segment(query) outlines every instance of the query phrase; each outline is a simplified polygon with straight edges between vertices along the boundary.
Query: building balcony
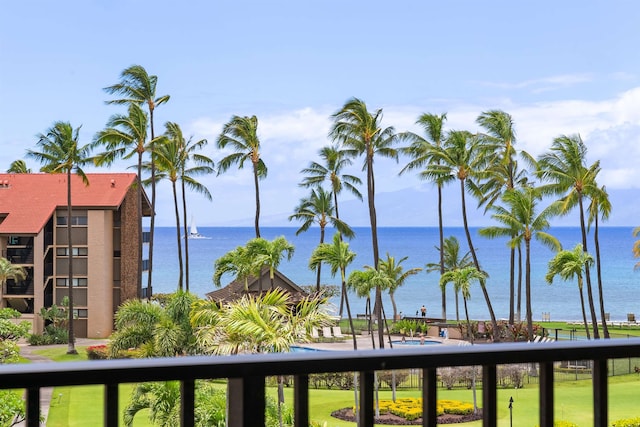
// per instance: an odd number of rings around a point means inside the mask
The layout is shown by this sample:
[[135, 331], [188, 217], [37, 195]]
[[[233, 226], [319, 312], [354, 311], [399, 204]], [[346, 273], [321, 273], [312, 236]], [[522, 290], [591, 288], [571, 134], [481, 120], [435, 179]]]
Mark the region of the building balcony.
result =
[[592, 371], [593, 403], [593, 425], [599, 427], [608, 426], [608, 373], [610, 360], [640, 356], [640, 339], [576, 342], [532, 343], [512, 343], [460, 346], [418, 347], [414, 349], [373, 350], [227, 356], [214, 358], [208, 356], [134, 360], [117, 360], [51, 364], [9, 365], [0, 366], [0, 389], [26, 389], [27, 415], [26, 426], [38, 426], [40, 393], [41, 387], [98, 384], [104, 385], [104, 410], [103, 421], [105, 426], [117, 426], [120, 418], [118, 403], [118, 385], [124, 383], [177, 380], [181, 382], [181, 426], [194, 426], [195, 381], [199, 379], [229, 379], [229, 426], [264, 426], [266, 377], [285, 375], [294, 377], [294, 425], [307, 427], [309, 423], [309, 375], [317, 373], [344, 372], [359, 372], [360, 426], [374, 426], [374, 371], [400, 369], [417, 369], [422, 372], [423, 426], [436, 426], [437, 368], [453, 366], [481, 366], [482, 414], [482, 426], [497, 427], [497, 366], [505, 364], [538, 363], [539, 387], [539, 420], [531, 420], [531, 425], [554, 426], [554, 366], [556, 362], [569, 360], [588, 361]]

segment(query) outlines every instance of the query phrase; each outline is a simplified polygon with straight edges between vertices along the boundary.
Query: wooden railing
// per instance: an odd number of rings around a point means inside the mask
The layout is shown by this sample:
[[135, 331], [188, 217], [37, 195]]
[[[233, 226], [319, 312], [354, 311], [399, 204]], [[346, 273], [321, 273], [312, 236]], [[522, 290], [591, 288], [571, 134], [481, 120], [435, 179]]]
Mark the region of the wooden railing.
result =
[[468, 346], [434, 346], [403, 349], [248, 355], [213, 357], [202, 356], [155, 359], [117, 360], [48, 364], [8, 365], [0, 366], [0, 389], [27, 389], [27, 425], [37, 427], [39, 422], [40, 388], [50, 386], [103, 384], [105, 400], [104, 426], [117, 426], [120, 413], [118, 409], [118, 385], [122, 383], [175, 380], [181, 382], [181, 426], [194, 426], [195, 379], [229, 378], [229, 426], [264, 426], [266, 376], [294, 375], [294, 425], [307, 427], [309, 423], [309, 374], [330, 372], [359, 372], [361, 406], [359, 410], [360, 426], [374, 426], [374, 372], [381, 370], [422, 368], [423, 426], [436, 426], [437, 368], [452, 366], [482, 366], [482, 400], [483, 426], [493, 427], [497, 426], [497, 394], [496, 367], [503, 364], [538, 363], [540, 381], [538, 425], [552, 427], [554, 415], [554, 362], [568, 360], [586, 360], [591, 362], [593, 390], [593, 426], [607, 427], [608, 414], [607, 360], [640, 356], [640, 339], [571, 342], [498, 344], [488, 344]]

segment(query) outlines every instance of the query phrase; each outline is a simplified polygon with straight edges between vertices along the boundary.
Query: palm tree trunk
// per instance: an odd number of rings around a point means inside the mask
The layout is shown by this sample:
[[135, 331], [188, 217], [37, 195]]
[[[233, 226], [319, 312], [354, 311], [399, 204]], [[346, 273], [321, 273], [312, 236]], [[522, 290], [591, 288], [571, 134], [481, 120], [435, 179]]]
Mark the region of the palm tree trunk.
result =
[[68, 250], [68, 286], [69, 292], [68, 299], [69, 303], [68, 310], [68, 347], [67, 354], [77, 354], [75, 347], [74, 320], [73, 277], [73, 253], [72, 230], [72, 216], [71, 173], [71, 167], [69, 167], [67, 171], [67, 228]]
[[[587, 294], [589, 306], [594, 332], [594, 339], [600, 339], [597, 319], [595, 309], [595, 305], [593, 297], [590, 274], [590, 268], [587, 266], [585, 269], [585, 274], [587, 289]], [[580, 218], [582, 237], [583, 249], [585, 253], [588, 252], [587, 245], [587, 239], [584, 215], [582, 194], [580, 194], [579, 197]]]
[[357, 342], [356, 338], [354, 325], [347, 293], [345, 277], [345, 269], [341, 267], [342, 285], [342, 293], [343, 297], [342, 296], [341, 301], [343, 299], [346, 307], [349, 323], [353, 340], [354, 350], [357, 350]]
[[526, 301], [526, 309], [527, 325], [528, 335], [530, 339], [533, 337], [532, 307], [531, 302], [531, 276], [530, 253], [530, 240], [525, 239], [525, 255], [526, 259], [525, 264], [525, 279]]
[[[367, 174], [368, 202], [371, 228], [372, 242], [374, 263], [374, 267], [377, 271], [379, 260], [379, 254], [377, 230], [377, 222], [375, 206], [375, 184], [373, 166], [373, 160], [371, 156], [367, 155]], [[374, 306], [375, 316], [378, 322], [378, 332], [379, 348], [384, 349], [384, 327], [382, 323], [382, 295], [380, 286], [376, 286], [375, 291], [375, 302]], [[369, 152], [370, 142], [367, 142], [367, 153]]]
[[[316, 292], [319, 293], [320, 291], [321, 271], [321, 267], [322, 263], [318, 263], [317, 269], [316, 286]], [[320, 244], [321, 246], [324, 242], [325, 232], [325, 227], [321, 225], [320, 230]], [[341, 300], [339, 312], [340, 316], [342, 316], [343, 307], [342, 302], [342, 298]]]
[[186, 220], [187, 218], [186, 193], [185, 188], [184, 179], [181, 179], [182, 198], [183, 218], [183, 230], [185, 254], [185, 291], [189, 292], [190, 277], [189, 276], [189, 248], [187, 224]]
[[518, 281], [517, 304], [517, 318], [520, 323], [521, 320], [521, 311], [522, 289], [522, 256], [521, 247], [519, 244], [517, 249], [518, 253]]
[[[476, 268], [480, 272], [481, 270], [472, 241], [468, 225], [466, 209], [464, 181], [462, 178], [460, 182], [462, 205], [463, 223], [470, 251]], [[481, 288], [489, 311], [494, 333], [494, 341], [500, 341], [500, 334], [496, 319], [485, 284], [481, 280], [480, 282]]]
[[[151, 143], [150, 142], [151, 150], [151, 210], [150, 227], [149, 244], [148, 271], [147, 294], [149, 299], [152, 295], [152, 278], [153, 252], [155, 229], [156, 190], [156, 180], [155, 178], [156, 172], [154, 150], [154, 141], [155, 137], [154, 132], [154, 110], [150, 103], [149, 107], [150, 117]], [[141, 288], [141, 275], [138, 279]]]
[[175, 181], [172, 181], [172, 186], [174, 201], [174, 205], [176, 221], [177, 248], [178, 250], [179, 273], [178, 284], [178, 288], [181, 292], [183, 289], [183, 277], [184, 273], [183, 266], [182, 249], [180, 231], [180, 221], [178, 204], [176, 184]]
[[514, 305], [515, 299], [515, 249], [513, 246], [510, 250], [510, 284], [509, 307], [509, 325], [514, 325], [514, 315], [515, 309]]
[[585, 307], [583, 291], [582, 282], [582, 277], [578, 275], [578, 282], [580, 297], [582, 312], [583, 317], [583, 321], [585, 328], [586, 335], [588, 340], [590, 340], [590, 334]]
[[[438, 216], [439, 232], [440, 264], [440, 270], [441, 276], [445, 273], [444, 256], [444, 236], [443, 225], [442, 202], [442, 185], [438, 183], [437, 187], [438, 193]], [[446, 287], [442, 287], [442, 318], [446, 320]]]
[[[139, 240], [137, 250], [138, 251], [137, 258], [138, 258], [137, 269], [136, 289], [141, 290], [142, 284], [142, 280], [143, 240], [143, 232], [142, 219], [143, 215], [142, 204], [142, 181], [141, 177], [142, 171], [142, 158], [143, 152], [138, 151], [137, 179], [137, 212], [138, 216], [137, 220], [138, 226], [138, 236]], [[150, 291], [146, 298], [151, 298]], [[148, 291], [151, 289], [149, 286]]]
[[596, 256], [596, 266], [598, 286], [599, 300], [600, 311], [602, 322], [603, 332], [605, 340], [606, 339], [610, 338], [606, 318], [604, 304], [603, 287], [602, 283], [601, 264], [599, 241], [599, 223], [597, 215], [595, 216], [594, 231], [594, 240]]
[[258, 169], [257, 163], [253, 163], [254, 184], [255, 190], [255, 195], [256, 209], [254, 225], [256, 234], [256, 238], [260, 238], [259, 220], [260, 212], [259, 184]]
[[460, 321], [459, 310], [459, 292], [455, 291], [454, 290], [455, 296], [456, 314], [456, 321], [458, 322]]

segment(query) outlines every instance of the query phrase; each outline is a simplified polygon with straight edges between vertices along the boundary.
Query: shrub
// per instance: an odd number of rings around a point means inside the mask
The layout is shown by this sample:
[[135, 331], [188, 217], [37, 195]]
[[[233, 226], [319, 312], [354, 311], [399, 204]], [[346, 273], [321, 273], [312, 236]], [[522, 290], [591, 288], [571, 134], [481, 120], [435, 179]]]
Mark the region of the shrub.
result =
[[[379, 403], [380, 413], [390, 413], [403, 418], [409, 421], [412, 421], [422, 417], [422, 398], [400, 398], [395, 401], [387, 400], [381, 400]], [[473, 413], [473, 404], [452, 400], [437, 400], [437, 415], [450, 414], [465, 415]]]
[[57, 327], [52, 324], [46, 326], [43, 334], [31, 334], [27, 339], [30, 345], [45, 345], [60, 344], [64, 344], [68, 342], [68, 333], [67, 329], [61, 327]]
[[636, 418], [623, 419], [617, 420], [612, 423], [612, 427], [640, 427], [640, 417], [634, 417]]
[[393, 373], [395, 372], [395, 384], [397, 385], [403, 383], [409, 376], [409, 370], [396, 370], [394, 371], [390, 370], [386, 370], [378, 373], [378, 379], [389, 387], [392, 387], [394, 377]]
[[104, 360], [109, 358], [109, 350], [107, 345], [93, 345], [95, 346], [90, 346], [86, 348], [87, 356], [89, 360]]

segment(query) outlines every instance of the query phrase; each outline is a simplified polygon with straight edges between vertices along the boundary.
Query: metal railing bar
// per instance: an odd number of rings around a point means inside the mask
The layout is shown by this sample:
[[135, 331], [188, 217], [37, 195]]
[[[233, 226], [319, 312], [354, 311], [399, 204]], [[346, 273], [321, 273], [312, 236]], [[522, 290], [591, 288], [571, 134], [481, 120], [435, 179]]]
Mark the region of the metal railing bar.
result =
[[497, 370], [496, 365], [484, 365], [482, 369], [482, 387], [483, 393], [482, 397], [483, 405], [482, 409], [483, 411], [483, 427], [497, 427]]
[[104, 413], [104, 425], [107, 427], [118, 427], [119, 417], [118, 405], [119, 389], [119, 384], [115, 383], [111, 383], [109, 384], [105, 384], [104, 389], [104, 398], [105, 402]]
[[607, 360], [593, 360], [593, 388], [594, 410], [594, 426], [599, 427], [606, 427], [608, 424], [608, 393]]
[[185, 380], [180, 382], [181, 405], [180, 410], [180, 419], [181, 427], [193, 427], [195, 424], [195, 380]]
[[26, 391], [26, 423], [27, 427], [39, 427], [40, 423], [40, 388], [28, 388]]
[[422, 424], [424, 427], [431, 426], [435, 426], [437, 418], [437, 368], [427, 368], [423, 370], [423, 379], [422, 396], [423, 402], [422, 406], [423, 414], [423, 420]]
[[539, 422], [541, 426], [552, 426], [554, 417], [554, 370], [553, 361], [539, 364]]
[[360, 372], [359, 376], [360, 390], [360, 404], [358, 416], [359, 420], [358, 426], [373, 426], [374, 422], [374, 384], [375, 380], [373, 371], [366, 371], [364, 372]]
[[309, 426], [309, 375], [296, 375], [294, 378], [294, 426]]

